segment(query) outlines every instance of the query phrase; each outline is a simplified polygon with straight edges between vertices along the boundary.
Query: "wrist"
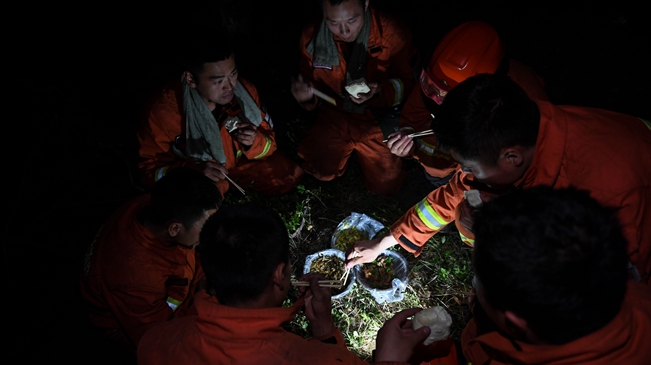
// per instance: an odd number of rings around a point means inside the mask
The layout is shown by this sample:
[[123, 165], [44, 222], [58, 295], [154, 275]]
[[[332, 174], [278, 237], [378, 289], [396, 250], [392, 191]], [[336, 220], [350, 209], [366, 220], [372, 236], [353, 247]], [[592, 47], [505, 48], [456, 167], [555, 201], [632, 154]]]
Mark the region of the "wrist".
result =
[[326, 319], [315, 321], [310, 322], [312, 330], [312, 337], [318, 340], [322, 340], [332, 336], [336, 328], [332, 319], [332, 317], [328, 318], [330, 319]]
[[386, 236], [381, 239], [378, 245], [378, 250], [379, 248], [380, 252], [385, 250], [393, 246], [398, 244], [398, 242], [393, 236], [390, 231]]

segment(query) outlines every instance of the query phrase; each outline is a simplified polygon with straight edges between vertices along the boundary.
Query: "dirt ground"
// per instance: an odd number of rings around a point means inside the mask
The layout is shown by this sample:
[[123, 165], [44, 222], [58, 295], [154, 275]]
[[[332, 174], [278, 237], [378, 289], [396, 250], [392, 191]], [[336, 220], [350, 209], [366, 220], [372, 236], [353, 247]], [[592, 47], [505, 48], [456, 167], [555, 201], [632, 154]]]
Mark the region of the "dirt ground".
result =
[[[289, 0], [282, 2], [245, 0], [229, 1], [192, 1], [167, 3], [159, 2], [146, 6], [129, 3], [91, 3], [77, 7], [52, 3], [43, 7], [14, 9], [23, 29], [7, 32], [5, 95], [11, 95], [4, 108], [12, 111], [4, 124], [9, 143], [3, 163], [3, 261], [6, 291], [4, 303], [5, 357], [26, 363], [62, 359], [70, 363], [127, 363], [130, 359], [99, 340], [89, 327], [77, 289], [77, 274], [86, 248], [102, 222], [119, 205], [142, 192], [136, 175], [135, 129], [147, 93], [176, 76], [173, 67], [184, 48], [185, 37], [201, 27], [227, 21], [239, 43], [237, 59], [241, 77], [254, 81], [274, 120], [282, 148], [295, 157], [295, 138], [300, 121], [307, 119], [289, 93], [289, 78], [296, 73], [296, 50], [301, 26], [318, 12], [310, 0]], [[406, 19], [414, 34], [414, 43], [425, 55], [450, 28], [466, 20], [483, 20], [493, 24], [506, 42], [510, 56], [534, 68], [546, 81], [548, 93], [554, 103], [600, 107], [651, 119], [650, 38], [642, 5], [632, 7], [623, 2], [614, 2], [603, 8], [593, 3], [585, 6], [534, 8], [527, 2], [489, 1], [468, 1], [453, 3], [431, 0], [370, 0], [373, 5]], [[405, 206], [414, 198], [406, 191]], [[413, 181], [406, 189], [423, 186]]]

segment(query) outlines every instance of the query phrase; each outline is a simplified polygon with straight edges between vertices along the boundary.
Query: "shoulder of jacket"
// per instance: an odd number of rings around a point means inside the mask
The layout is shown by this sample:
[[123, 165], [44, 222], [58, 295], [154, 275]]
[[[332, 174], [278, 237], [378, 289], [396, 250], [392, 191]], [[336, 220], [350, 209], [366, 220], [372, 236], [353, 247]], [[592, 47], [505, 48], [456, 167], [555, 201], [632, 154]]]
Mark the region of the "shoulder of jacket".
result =
[[323, 18], [319, 17], [313, 19], [305, 24], [301, 32], [300, 45], [303, 51], [307, 45], [312, 39], [319, 28]]

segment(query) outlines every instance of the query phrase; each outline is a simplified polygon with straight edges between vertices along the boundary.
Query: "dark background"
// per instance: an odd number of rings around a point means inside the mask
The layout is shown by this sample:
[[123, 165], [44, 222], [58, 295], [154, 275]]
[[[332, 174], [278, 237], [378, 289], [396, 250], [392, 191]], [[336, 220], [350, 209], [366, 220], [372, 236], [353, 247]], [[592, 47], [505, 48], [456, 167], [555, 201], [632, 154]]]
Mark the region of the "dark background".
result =
[[[295, 155], [293, 144], [285, 135], [292, 121], [303, 117], [289, 91], [289, 79], [296, 72], [298, 39], [302, 25], [319, 11], [311, 1], [191, 1], [171, 3], [97, 2], [74, 6], [53, 2], [48, 5], [29, 4], [11, 7], [5, 15], [12, 25], [5, 28], [5, 100], [3, 178], [3, 262], [5, 270], [4, 319], [6, 358], [26, 363], [60, 359], [75, 363], [116, 363], [125, 357], [98, 339], [90, 329], [77, 288], [77, 274], [86, 248], [102, 222], [119, 205], [142, 192], [136, 173], [135, 133], [138, 119], [148, 93], [178, 75], [175, 66], [191, 34], [226, 23], [238, 43], [237, 61], [241, 76], [254, 82], [273, 117], [280, 140], [290, 155]], [[494, 26], [505, 40], [510, 56], [530, 66], [545, 79], [549, 95], [554, 103], [600, 107], [651, 119], [651, 80], [649, 68], [650, 51], [647, 10], [621, 1], [606, 5], [570, 3], [566, 6], [532, 5], [528, 2], [482, 1], [371, 0], [372, 4], [405, 19], [413, 31], [415, 44], [425, 55], [449, 29], [467, 20], [485, 20]]]

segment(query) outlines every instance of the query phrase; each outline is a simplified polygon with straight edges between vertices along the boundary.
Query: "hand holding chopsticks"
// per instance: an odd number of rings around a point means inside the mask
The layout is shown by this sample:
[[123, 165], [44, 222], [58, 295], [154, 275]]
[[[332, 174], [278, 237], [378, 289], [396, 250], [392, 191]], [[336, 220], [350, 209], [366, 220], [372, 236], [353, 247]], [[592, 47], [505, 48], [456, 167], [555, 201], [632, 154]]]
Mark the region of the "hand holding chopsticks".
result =
[[244, 195], [246, 195], [245, 192], [246, 191], [237, 184], [230, 178], [224, 173], [222, 173], [226, 179], [227, 180], [236, 188]]
[[[420, 132], [416, 132], [406, 135], [406, 137], [412, 138], [425, 136], [434, 134], [434, 131], [431, 129], [427, 130], [421, 131]], [[385, 143], [388, 142], [388, 139], [386, 139], [382, 141]]]
[[[340, 280], [319, 280], [318, 282], [320, 287], [341, 288], [345, 282], [343, 282]], [[294, 286], [310, 286], [310, 282], [308, 281], [293, 281], [291, 284]]]

